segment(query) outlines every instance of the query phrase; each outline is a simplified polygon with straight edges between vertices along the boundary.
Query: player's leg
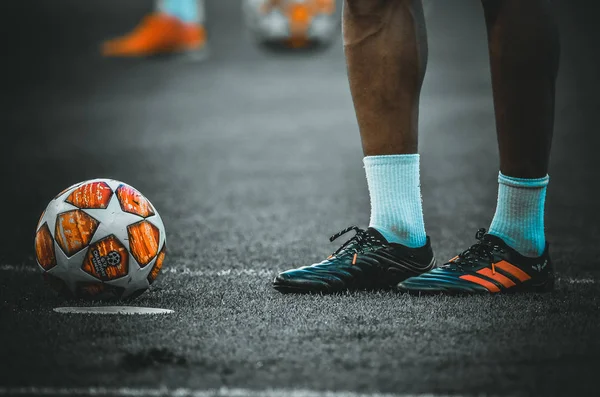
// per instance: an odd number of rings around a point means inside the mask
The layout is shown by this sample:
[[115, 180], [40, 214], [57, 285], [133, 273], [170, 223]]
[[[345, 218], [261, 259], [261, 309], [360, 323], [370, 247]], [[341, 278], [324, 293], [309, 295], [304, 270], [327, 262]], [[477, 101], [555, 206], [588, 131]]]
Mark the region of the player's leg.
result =
[[343, 14], [343, 35], [350, 87], [358, 121], [364, 154], [364, 162], [371, 201], [371, 213], [370, 228], [365, 231], [357, 230], [356, 236], [327, 260], [313, 266], [284, 272], [275, 279], [275, 287], [281, 290], [316, 290], [331, 291], [357, 287], [376, 287], [387, 286], [407, 277], [430, 269], [435, 261], [424, 229], [419, 177], [418, 132], [418, 105], [427, 57], [427, 47], [424, 16], [420, 0], [345, 0]]
[[549, 290], [553, 285], [553, 274], [544, 233], [544, 213], [549, 155], [553, 130], [555, 88], [559, 59], [559, 42], [558, 29], [552, 14], [549, 0], [482, 0], [487, 24], [492, 81], [500, 157], [499, 191], [496, 211], [488, 234], [482, 228], [477, 235], [479, 242], [456, 257], [449, 263], [422, 276], [409, 279], [399, 285], [402, 289], [419, 292], [428, 291], [495, 292], [520, 290], [527, 291]]
[[131, 32], [121, 37], [106, 41], [102, 47], [102, 51], [105, 56], [140, 56], [187, 51], [202, 49], [206, 43], [206, 35], [204, 25], [204, 0], [157, 0], [154, 12], [144, 18], [138, 26]]
[[389, 0], [385, 1], [346, 1], [343, 22], [344, 42], [350, 86], [357, 117], [365, 157], [364, 161], [371, 201], [371, 216], [370, 225], [378, 230], [389, 241], [415, 247], [423, 246], [426, 240], [421, 203], [419, 174], [418, 133], [419, 98], [427, 61], [427, 39], [421, 0]]
[[558, 72], [559, 54], [558, 28], [552, 14], [550, 0], [483, 0], [488, 32], [490, 59], [500, 158], [499, 193], [497, 207], [489, 232], [501, 238], [510, 246], [526, 256], [536, 257], [542, 254], [546, 245], [544, 230], [544, 208], [548, 168], [554, 120], [555, 84]]

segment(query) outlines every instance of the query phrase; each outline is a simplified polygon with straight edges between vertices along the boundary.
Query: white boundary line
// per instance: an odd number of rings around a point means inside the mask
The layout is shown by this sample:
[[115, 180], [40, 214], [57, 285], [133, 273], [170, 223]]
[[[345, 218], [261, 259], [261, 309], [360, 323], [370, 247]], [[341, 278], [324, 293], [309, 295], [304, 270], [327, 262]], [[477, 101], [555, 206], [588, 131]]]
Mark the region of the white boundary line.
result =
[[174, 310], [158, 308], [154, 308], [130, 306], [104, 306], [94, 307], [85, 306], [81, 307], [58, 307], [53, 309], [53, 312], [73, 314], [87, 314], [110, 315], [145, 315], [168, 314], [174, 313]]
[[[266, 277], [277, 274], [277, 270], [268, 270], [264, 269], [260, 270], [250, 269], [234, 269], [212, 270], [204, 270], [192, 269], [188, 267], [168, 267], [161, 270], [160, 275], [169, 274], [185, 276], [199, 277], [203, 276], [214, 277], [239, 276], [249, 276]], [[20, 273], [41, 273], [41, 270], [37, 266], [21, 265], [0, 265], [0, 271], [4, 271]]]
[[97, 396], [136, 397], [146, 396], [151, 397], [407, 397], [411, 396], [418, 397], [439, 397], [443, 395], [423, 394], [399, 394], [377, 393], [361, 393], [346, 391], [318, 391], [298, 389], [272, 389], [256, 390], [237, 388], [226, 388], [202, 390], [198, 390], [183, 388], [174, 389], [160, 388], [105, 388], [101, 387], [79, 388], [26, 387], [18, 388], [6, 388], [0, 387], [0, 396]]
[[574, 278], [568, 277], [566, 278], [559, 278], [557, 279], [561, 282], [565, 282], [571, 284], [597, 284], [598, 282], [599, 281], [591, 278]]
[[[234, 269], [212, 270], [203, 270], [193, 269], [185, 267], [172, 267], [162, 268], [160, 275], [168, 274], [177, 276], [196, 277], [223, 277], [232, 276], [236, 277], [241, 276], [268, 277], [275, 275], [278, 271], [263, 269]], [[20, 273], [42, 273], [36, 266], [24, 265], [0, 265], [0, 272], [4, 271]], [[562, 277], [558, 277], [559, 283], [574, 284], [598, 284], [600, 280], [588, 277], [584, 278]]]

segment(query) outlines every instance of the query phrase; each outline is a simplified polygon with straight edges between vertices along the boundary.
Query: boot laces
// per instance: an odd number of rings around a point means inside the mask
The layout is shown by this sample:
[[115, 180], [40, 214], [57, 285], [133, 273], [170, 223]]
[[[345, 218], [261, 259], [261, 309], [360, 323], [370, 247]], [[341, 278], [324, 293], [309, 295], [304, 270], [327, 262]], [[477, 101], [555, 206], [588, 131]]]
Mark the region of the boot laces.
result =
[[[484, 239], [486, 232], [486, 228], [480, 228], [476, 233], [475, 237], [478, 241], [466, 250], [459, 254], [449, 262], [441, 267], [453, 268], [456, 267], [462, 268], [464, 266], [479, 266], [482, 260], [493, 265], [494, 257], [494, 252], [497, 251], [503, 252], [503, 250], [498, 246]], [[495, 269], [493, 269], [494, 273]]]
[[353, 236], [339, 247], [334, 253], [329, 256], [329, 258], [333, 257], [342, 252], [355, 255], [363, 252], [375, 246], [379, 248], [387, 246], [384, 242], [369, 233], [365, 230], [354, 225], [344, 229], [341, 231], [333, 235], [328, 239], [332, 242], [350, 231], [355, 231], [355, 235]]

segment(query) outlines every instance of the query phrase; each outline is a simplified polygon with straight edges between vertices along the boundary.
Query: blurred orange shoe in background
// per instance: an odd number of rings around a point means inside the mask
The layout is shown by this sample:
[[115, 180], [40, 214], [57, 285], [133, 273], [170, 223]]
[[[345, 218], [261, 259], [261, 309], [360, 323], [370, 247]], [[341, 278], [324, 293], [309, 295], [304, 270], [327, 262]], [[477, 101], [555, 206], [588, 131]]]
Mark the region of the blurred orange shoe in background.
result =
[[200, 50], [206, 46], [206, 32], [204, 26], [199, 23], [184, 22], [178, 18], [162, 12], [156, 12], [145, 17], [137, 27], [130, 33], [114, 39], [106, 41], [102, 44], [102, 54], [107, 57], [138, 57]]

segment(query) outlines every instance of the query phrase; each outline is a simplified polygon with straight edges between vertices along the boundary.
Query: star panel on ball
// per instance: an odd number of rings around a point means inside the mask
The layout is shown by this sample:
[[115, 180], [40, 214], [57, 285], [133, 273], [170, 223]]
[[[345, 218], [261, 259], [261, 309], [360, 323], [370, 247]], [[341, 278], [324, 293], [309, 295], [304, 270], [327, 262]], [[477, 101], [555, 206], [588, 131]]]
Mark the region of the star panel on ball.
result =
[[130, 250], [140, 267], [144, 267], [157, 255], [159, 246], [160, 233], [157, 227], [149, 222], [143, 221], [138, 223], [128, 226], [128, 230]]
[[166, 253], [166, 246], [163, 246], [152, 269], [147, 278], [147, 279], [150, 285], [151, 284], [155, 281], [158, 276], [159, 273], [162, 268], [163, 263]]
[[56, 258], [54, 248], [54, 241], [51, 233], [46, 223], [44, 223], [41, 228], [37, 231], [35, 239], [35, 249], [37, 261], [44, 270], [48, 270], [57, 265]]
[[88, 245], [99, 224], [97, 220], [80, 210], [74, 210], [58, 214], [55, 229], [55, 237], [57, 242], [63, 251], [67, 256], [71, 256]]
[[79, 208], [91, 209], [106, 208], [113, 194], [112, 190], [106, 182], [93, 182], [91, 183], [87, 183], [77, 188], [69, 195], [65, 201]]
[[117, 189], [117, 195], [121, 208], [123, 211], [141, 216], [145, 218], [154, 215], [154, 211], [149, 201], [138, 191], [130, 186], [120, 185]]
[[82, 269], [87, 273], [103, 281], [109, 281], [126, 276], [129, 271], [129, 255], [126, 249], [115, 236], [111, 235], [89, 246], [86, 257], [83, 262]]

